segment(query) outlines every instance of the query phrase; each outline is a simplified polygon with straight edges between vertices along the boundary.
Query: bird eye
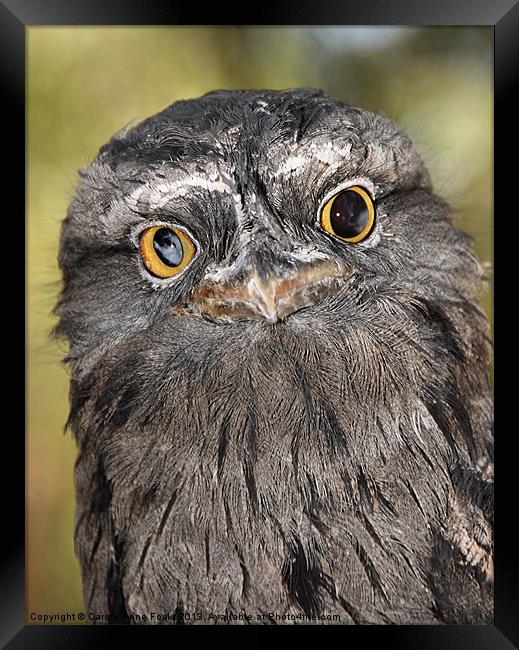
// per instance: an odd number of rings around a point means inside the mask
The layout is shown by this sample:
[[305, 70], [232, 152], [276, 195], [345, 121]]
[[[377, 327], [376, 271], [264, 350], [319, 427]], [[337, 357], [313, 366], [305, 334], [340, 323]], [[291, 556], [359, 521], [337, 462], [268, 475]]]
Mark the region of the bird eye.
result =
[[344, 241], [351, 243], [357, 243], [365, 239], [370, 233], [373, 227], [375, 219], [375, 206], [370, 196], [362, 187], [352, 186], [339, 192], [326, 202], [321, 211], [320, 220], [321, 225], [326, 232]]
[[139, 245], [140, 254], [146, 268], [152, 275], [161, 278], [168, 278], [179, 274], [193, 259], [197, 250], [195, 244], [187, 234], [179, 228], [160, 226], [155, 226], [145, 230], [141, 233]]

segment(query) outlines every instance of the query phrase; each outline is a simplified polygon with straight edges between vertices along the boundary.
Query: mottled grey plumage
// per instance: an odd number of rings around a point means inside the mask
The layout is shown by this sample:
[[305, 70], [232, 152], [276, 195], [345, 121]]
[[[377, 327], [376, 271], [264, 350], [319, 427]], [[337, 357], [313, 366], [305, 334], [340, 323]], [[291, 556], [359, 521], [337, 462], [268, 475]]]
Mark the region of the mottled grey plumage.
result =
[[[215, 622], [214, 615], [251, 614], [249, 622], [436, 623], [486, 623], [492, 620], [492, 470], [488, 324], [476, 298], [483, 276], [468, 237], [453, 227], [449, 207], [432, 193], [429, 175], [408, 137], [386, 118], [331, 100], [318, 90], [300, 89], [287, 91], [218, 91], [193, 101], [179, 101], [143, 123], [116, 135], [81, 176], [62, 231], [60, 262], [64, 280], [57, 333], [70, 341], [71, 412], [69, 421], [78, 443], [76, 548], [82, 570], [86, 609], [122, 621], [170, 613], [169, 622]], [[324, 233], [316, 221], [321, 201], [337, 187], [351, 180], [369, 187], [377, 199], [377, 222], [371, 235], [360, 244], [348, 244]], [[135, 232], [159, 222], [185, 226], [200, 244], [200, 254], [182, 275], [163, 281], [148, 275], [140, 259]]]

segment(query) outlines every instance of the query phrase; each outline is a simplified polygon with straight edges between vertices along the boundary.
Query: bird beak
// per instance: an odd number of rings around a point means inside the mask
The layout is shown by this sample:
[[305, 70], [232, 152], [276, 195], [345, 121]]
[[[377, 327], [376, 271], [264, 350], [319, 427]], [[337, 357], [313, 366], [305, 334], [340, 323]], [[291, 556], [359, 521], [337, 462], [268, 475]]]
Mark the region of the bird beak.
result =
[[330, 259], [305, 257], [305, 261], [288, 254], [268, 252], [263, 253], [241, 254], [233, 265], [216, 267], [201, 281], [184, 310], [204, 316], [216, 321], [245, 320], [261, 320], [273, 323], [280, 321], [297, 311], [320, 302], [329, 295], [337, 291], [346, 277], [351, 276], [351, 270], [340, 268], [339, 264]]

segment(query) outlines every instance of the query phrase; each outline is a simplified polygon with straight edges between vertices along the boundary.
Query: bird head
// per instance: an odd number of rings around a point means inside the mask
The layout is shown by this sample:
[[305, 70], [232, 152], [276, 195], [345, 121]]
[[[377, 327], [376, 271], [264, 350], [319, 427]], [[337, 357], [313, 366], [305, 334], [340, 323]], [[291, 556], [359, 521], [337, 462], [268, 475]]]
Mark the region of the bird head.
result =
[[[458, 427], [452, 397], [469, 366], [483, 367], [488, 357], [485, 320], [474, 299], [483, 275], [466, 236], [453, 226], [449, 206], [432, 192], [430, 177], [410, 138], [388, 119], [331, 99], [313, 88], [283, 91], [216, 91], [195, 100], [178, 101], [157, 115], [114, 136], [82, 173], [62, 231], [60, 261], [65, 284], [57, 312], [60, 319], [57, 331], [70, 341], [69, 361], [74, 385], [72, 415], [77, 417], [90, 394], [96, 422], [129, 428], [139, 437], [147, 426], [174, 441], [175, 422], [196, 447], [199, 431], [221, 430], [231, 421], [239, 429], [251, 413], [272, 443], [289, 421], [309, 421], [308, 427], [342, 429], [348, 448], [374, 458], [398, 452], [403, 439], [394, 433], [395, 421], [407, 420], [410, 433], [416, 417], [426, 417], [429, 404], [444, 402], [443, 428]], [[475, 372], [470, 391], [476, 394], [485, 374]], [[387, 435], [380, 435], [381, 418], [387, 423]]]

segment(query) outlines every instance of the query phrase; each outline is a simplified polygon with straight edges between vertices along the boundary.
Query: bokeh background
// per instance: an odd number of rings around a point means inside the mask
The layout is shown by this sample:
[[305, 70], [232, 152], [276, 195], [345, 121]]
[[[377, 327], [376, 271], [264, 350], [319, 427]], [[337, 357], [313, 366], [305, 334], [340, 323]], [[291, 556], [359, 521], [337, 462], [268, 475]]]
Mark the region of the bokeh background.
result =
[[[408, 131], [430, 169], [436, 190], [455, 207], [457, 224], [474, 237], [476, 250], [491, 272], [493, 45], [491, 28], [330, 27], [222, 28], [147, 28], [41, 28], [28, 28], [27, 100], [28, 160], [27, 266], [28, 336], [27, 527], [27, 614], [36, 613], [77, 612], [82, 610], [80, 575], [73, 551], [73, 467], [76, 451], [70, 433], [62, 433], [67, 414], [68, 377], [60, 361], [66, 350], [48, 338], [55, 321], [52, 312], [60, 286], [56, 261], [60, 224], [75, 186], [77, 170], [88, 163], [112, 134], [128, 123], [140, 121], [178, 99], [194, 97], [217, 88], [264, 88], [283, 89], [301, 86], [319, 87], [337, 99], [387, 115]], [[491, 295], [489, 290], [480, 300], [490, 316]]]

